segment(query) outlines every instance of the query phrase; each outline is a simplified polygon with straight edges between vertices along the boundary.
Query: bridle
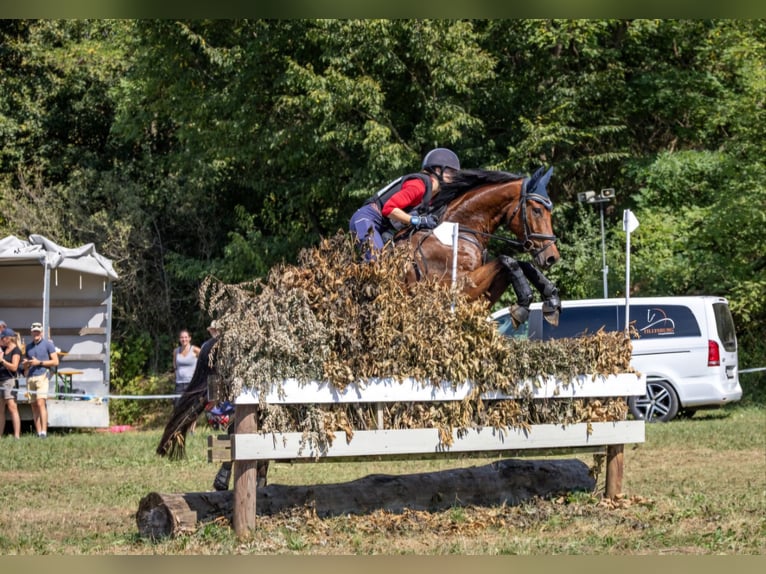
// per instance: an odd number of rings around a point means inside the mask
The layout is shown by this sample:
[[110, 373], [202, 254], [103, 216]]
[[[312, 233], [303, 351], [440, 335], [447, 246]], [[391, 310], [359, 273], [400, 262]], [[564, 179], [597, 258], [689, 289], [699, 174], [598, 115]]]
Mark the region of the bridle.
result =
[[[553, 204], [549, 197], [536, 193], [528, 193], [527, 186], [529, 179], [525, 179], [522, 184], [522, 188], [518, 202], [514, 210], [506, 218], [505, 223], [508, 227], [516, 215], [520, 213], [524, 235], [523, 242], [514, 238], [509, 238], [468, 228], [461, 225], [459, 231], [490, 238], [510, 244], [517, 249], [530, 254], [535, 257], [557, 241], [556, 235], [551, 235], [531, 232], [527, 220], [527, 203], [531, 201], [539, 203], [550, 212]], [[539, 249], [534, 250], [534, 240], [548, 240]]]
[[[551, 245], [556, 243], [557, 237], [553, 235], [534, 233], [530, 230], [527, 221], [527, 203], [531, 201], [537, 202], [550, 212], [553, 205], [549, 197], [538, 193], [528, 192], [527, 187], [530, 178], [525, 178], [522, 183], [521, 193], [515, 208], [505, 219], [505, 224], [507, 228], [516, 216], [520, 213], [524, 235], [523, 241], [477, 230], [458, 224], [458, 240], [463, 240], [474, 244], [478, 247], [484, 249], [480, 242], [476, 239], [476, 235], [500, 241], [510, 245], [519, 250], [530, 254], [533, 258], [544, 251]], [[427, 273], [427, 262], [422, 253], [422, 246], [424, 241], [433, 234], [433, 230], [429, 230], [419, 239], [416, 250], [426, 268], [421, 270], [415, 260], [413, 262], [418, 280]], [[548, 240], [539, 249], [534, 250], [534, 240]], [[416, 231], [412, 230], [410, 235]]]

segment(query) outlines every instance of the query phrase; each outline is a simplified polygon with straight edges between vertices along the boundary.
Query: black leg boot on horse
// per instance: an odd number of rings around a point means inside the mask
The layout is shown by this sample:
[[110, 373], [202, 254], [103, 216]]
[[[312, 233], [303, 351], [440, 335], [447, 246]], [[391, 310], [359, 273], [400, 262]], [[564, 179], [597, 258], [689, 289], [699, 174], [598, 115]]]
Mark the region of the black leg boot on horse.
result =
[[506, 255], [502, 255], [498, 258], [509, 272], [510, 283], [516, 295], [517, 303], [513, 304], [509, 309], [514, 327], [517, 327], [527, 321], [529, 314], [529, 308], [532, 302], [532, 292], [529, 283], [520, 263], [511, 257]]
[[557, 287], [535, 267], [529, 262], [521, 261], [519, 264], [524, 274], [529, 281], [537, 290], [543, 298], [543, 302], [542, 309], [544, 318], [552, 325], [557, 326], [561, 309], [561, 302]]

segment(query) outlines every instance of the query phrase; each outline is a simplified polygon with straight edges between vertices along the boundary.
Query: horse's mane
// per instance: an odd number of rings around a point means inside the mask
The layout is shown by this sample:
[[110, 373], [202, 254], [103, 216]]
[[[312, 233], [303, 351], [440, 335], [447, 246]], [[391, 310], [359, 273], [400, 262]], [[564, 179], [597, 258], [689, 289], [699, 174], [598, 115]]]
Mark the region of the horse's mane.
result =
[[477, 169], [467, 169], [458, 171], [451, 182], [442, 184], [439, 192], [434, 199], [432, 203], [431, 211], [437, 211], [452, 202], [453, 200], [471, 190], [484, 185], [497, 184], [522, 179], [527, 176], [502, 171], [498, 171]]

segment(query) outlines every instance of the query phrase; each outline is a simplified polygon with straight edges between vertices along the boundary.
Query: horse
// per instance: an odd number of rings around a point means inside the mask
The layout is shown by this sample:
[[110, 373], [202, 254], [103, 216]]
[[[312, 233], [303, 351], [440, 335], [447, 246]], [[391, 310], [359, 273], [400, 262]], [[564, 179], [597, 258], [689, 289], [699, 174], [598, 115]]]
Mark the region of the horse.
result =
[[[454, 264], [456, 280], [462, 280], [464, 294], [473, 299], [484, 297], [490, 305], [494, 304], [510, 284], [516, 293], [517, 301], [511, 308], [511, 316], [516, 327], [527, 320], [532, 297], [530, 281], [544, 298], [543, 310], [548, 321], [557, 324], [560, 305], [557, 288], [533, 265], [504, 254], [490, 261], [486, 261], [488, 242], [494, 238], [504, 241], [516, 249], [531, 255], [538, 267], [546, 270], [560, 259], [552, 226], [552, 202], [547, 192], [547, 186], [553, 171], [552, 166], [547, 172], [541, 167], [530, 177], [499, 171], [472, 169], [458, 171], [451, 182], [445, 183], [433, 202], [431, 212], [437, 212], [440, 223], [454, 223], [458, 225], [456, 260], [452, 246], [444, 242], [445, 237], [437, 229], [399, 232], [393, 242], [408, 241], [413, 254], [413, 266], [406, 272], [406, 281], [410, 284], [427, 276], [436, 277], [445, 282], [452, 281]], [[495, 233], [502, 225], [515, 235], [516, 239], [498, 237]]]
[[[560, 305], [557, 288], [530, 263], [503, 254], [488, 263], [484, 261], [488, 242], [503, 223], [518, 239], [503, 239], [514, 247], [530, 254], [540, 267], [547, 268], [560, 259], [551, 225], [552, 203], [545, 189], [553, 168], [544, 174], [541, 167], [531, 178], [497, 171], [461, 170], [452, 182], [446, 183], [433, 202], [433, 210], [441, 215], [441, 221], [459, 224], [457, 270], [465, 282], [466, 293], [473, 297], [484, 296], [493, 304], [510, 284], [514, 287], [518, 302], [511, 310], [512, 320], [520, 323], [526, 320], [532, 296], [528, 281], [544, 296], [544, 313], [550, 322], [557, 322]], [[185, 457], [185, 436], [191, 425], [204, 410], [207, 404], [208, 377], [215, 373], [215, 353], [217, 336], [202, 343], [194, 374], [188, 388], [176, 404], [156, 450], [158, 455], [176, 459]], [[416, 230], [398, 237], [399, 241], [407, 240], [413, 251], [414, 262], [405, 279], [410, 283], [428, 275], [440, 276], [443, 280], [450, 275], [453, 248], [442, 244], [434, 230]], [[223, 462], [212, 484], [216, 490], [228, 490], [232, 466], [231, 462]], [[258, 486], [265, 486], [268, 461], [258, 461]]]

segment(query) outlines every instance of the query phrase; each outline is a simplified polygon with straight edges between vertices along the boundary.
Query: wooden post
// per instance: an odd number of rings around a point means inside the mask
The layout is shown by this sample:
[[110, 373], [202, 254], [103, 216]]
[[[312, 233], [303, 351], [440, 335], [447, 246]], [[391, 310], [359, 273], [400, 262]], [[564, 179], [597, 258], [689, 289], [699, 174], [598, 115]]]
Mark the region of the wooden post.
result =
[[614, 498], [622, 494], [623, 465], [624, 461], [623, 455], [624, 451], [624, 445], [621, 444], [617, 445], [607, 445], [606, 475], [605, 497]]
[[[234, 467], [234, 478], [233, 482], [234, 502], [232, 522], [237, 537], [241, 539], [250, 535], [255, 528], [256, 518], [256, 493], [258, 477], [256, 460], [235, 460]], [[235, 434], [247, 434], [257, 432], [258, 408], [257, 404], [236, 404], [235, 409]], [[236, 454], [232, 453], [234, 459]]]

